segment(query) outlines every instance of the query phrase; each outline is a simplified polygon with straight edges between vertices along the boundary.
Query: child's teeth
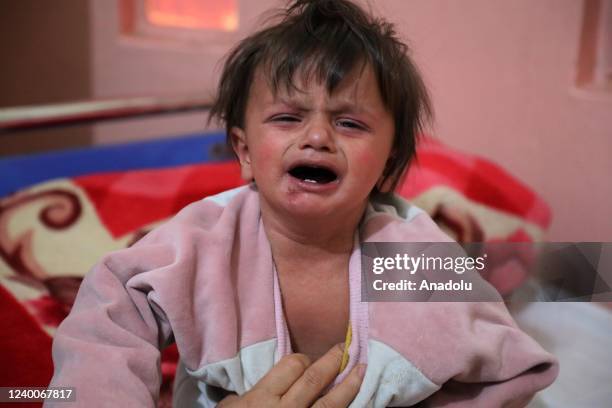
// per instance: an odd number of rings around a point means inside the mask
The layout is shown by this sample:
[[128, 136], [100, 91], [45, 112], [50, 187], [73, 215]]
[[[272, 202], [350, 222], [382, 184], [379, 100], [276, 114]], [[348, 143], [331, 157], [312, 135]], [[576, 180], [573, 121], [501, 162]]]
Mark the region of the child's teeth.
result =
[[309, 179], [305, 179], [304, 181], [310, 183], [316, 183], [316, 181], [314, 180]]

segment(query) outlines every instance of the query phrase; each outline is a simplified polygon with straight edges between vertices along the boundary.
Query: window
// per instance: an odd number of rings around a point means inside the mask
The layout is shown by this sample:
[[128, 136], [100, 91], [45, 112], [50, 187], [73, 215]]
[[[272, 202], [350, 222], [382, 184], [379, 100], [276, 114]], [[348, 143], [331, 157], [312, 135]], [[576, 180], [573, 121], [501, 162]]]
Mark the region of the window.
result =
[[119, 0], [121, 28], [123, 34], [133, 37], [160, 40], [175, 40], [185, 43], [210, 43], [220, 45], [227, 43], [232, 43], [236, 40], [235, 36], [239, 28], [240, 18], [240, 0]]
[[236, 0], [227, 0], [223, 1], [215, 0], [145, 0], [145, 15], [150, 24], [167, 27], [174, 27], [192, 29], [210, 29], [228, 31], [235, 31], [238, 25], [238, 13]]

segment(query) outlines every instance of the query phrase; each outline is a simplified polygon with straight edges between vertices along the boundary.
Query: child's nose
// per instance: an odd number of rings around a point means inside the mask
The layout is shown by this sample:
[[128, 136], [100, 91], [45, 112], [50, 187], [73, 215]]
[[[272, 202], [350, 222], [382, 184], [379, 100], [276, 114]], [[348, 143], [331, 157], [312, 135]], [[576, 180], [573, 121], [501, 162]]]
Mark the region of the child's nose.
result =
[[300, 143], [300, 148], [302, 149], [311, 148], [316, 150], [334, 153], [336, 150], [335, 142], [333, 134], [333, 130], [328, 122], [324, 120], [316, 120], [307, 127]]

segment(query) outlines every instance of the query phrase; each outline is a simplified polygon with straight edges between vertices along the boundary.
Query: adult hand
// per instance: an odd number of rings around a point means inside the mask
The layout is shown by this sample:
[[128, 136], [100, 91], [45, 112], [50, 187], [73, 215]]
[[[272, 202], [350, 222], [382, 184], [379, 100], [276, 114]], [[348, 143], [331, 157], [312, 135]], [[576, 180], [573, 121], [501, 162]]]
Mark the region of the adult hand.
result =
[[342, 408], [347, 407], [358, 393], [365, 370], [365, 365], [357, 365], [343, 381], [323, 396], [319, 396], [334, 379], [338, 373], [343, 353], [343, 345], [337, 345], [312, 364], [307, 356], [300, 354], [292, 354], [284, 357], [250, 390], [242, 396], [231, 395], [222, 400], [217, 407], [224, 408], [267, 407], [289, 407]]

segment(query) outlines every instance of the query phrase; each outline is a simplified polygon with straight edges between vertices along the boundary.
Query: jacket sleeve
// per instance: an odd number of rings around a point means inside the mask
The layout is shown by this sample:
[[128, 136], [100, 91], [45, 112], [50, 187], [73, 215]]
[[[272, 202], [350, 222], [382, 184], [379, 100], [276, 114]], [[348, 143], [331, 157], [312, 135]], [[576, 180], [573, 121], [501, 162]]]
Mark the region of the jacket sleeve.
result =
[[[50, 387], [75, 387], [76, 406], [130, 406], [147, 407], [156, 406], [161, 381], [160, 366], [160, 349], [168, 343], [171, 337], [170, 327], [161, 309], [156, 307], [155, 292], [144, 283], [143, 274], [159, 265], [170, 262], [167, 247], [153, 245], [128, 248], [105, 257], [88, 273], [83, 281], [71, 312], [58, 328], [54, 338], [52, 353], [55, 368]], [[53, 402], [46, 402], [45, 407], [55, 406]]]
[[[471, 312], [471, 318], [465, 320], [466, 329], [462, 330], [463, 335], [458, 332], [453, 333], [457, 355], [454, 359], [447, 355], [448, 372], [449, 378], [443, 382], [440, 390], [421, 403], [423, 407], [465, 408], [470, 407], [524, 407], [529, 403], [536, 393], [550, 385], [558, 375], [559, 366], [556, 358], [542, 349], [537, 342], [528, 336], [519, 329], [501, 304], [484, 303], [464, 306]], [[441, 375], [436, 378], [440, 381]]]

